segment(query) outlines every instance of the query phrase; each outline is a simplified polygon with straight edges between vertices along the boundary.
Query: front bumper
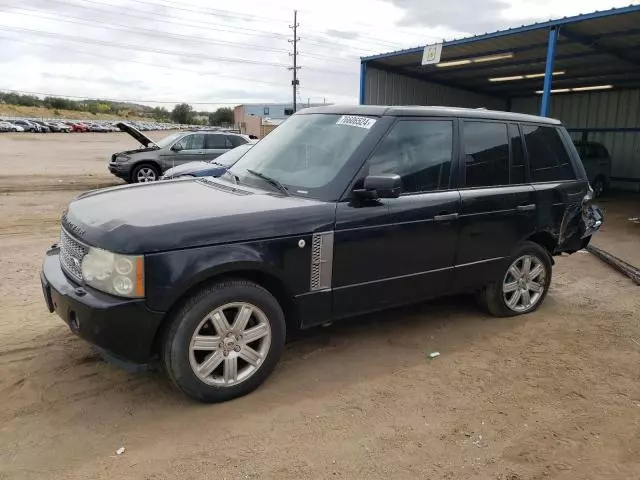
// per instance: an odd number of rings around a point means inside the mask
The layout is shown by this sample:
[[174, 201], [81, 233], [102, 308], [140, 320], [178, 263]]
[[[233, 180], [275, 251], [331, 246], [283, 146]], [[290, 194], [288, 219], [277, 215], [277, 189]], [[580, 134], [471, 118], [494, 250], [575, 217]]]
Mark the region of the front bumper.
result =
[[116, 163], [111, 161], [108, 165], [109, 172], [122, 179], [127, 180], [130, 178], [131, 170], [130, 166], [126, 164]]
[[59, 259], [59, 248], [53, 248], [46, 253], [41, 275], [42, 289], [48, 309], [60, 316], [74, 333], [118, 359], [137, 364], [149, 363], [153, 356], [153, 344], [156, 333], [165, 314], [147, 309], [144, 299], [124, 299], [103, 293], [89, 287], [83, 287], [71, 281], [62, 271]]

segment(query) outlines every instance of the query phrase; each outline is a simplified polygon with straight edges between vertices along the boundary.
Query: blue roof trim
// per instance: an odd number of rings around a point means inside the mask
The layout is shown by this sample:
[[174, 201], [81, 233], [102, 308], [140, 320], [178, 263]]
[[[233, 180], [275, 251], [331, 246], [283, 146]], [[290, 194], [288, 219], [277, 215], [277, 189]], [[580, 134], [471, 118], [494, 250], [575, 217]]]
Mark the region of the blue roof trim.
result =
[[[458, 39], [443, 42], [443, 46], [455, 46], [493, 38], [497, 38], [510, 35], [576, 23], [589, 20], [637, 12], [640, 12], [640, 5], [630, 5], [625, 7], [614, 8], [607, 10], [578, 15], [571, 17], [566, 17], [559, 19], [536, 23], [494, 32]], [[365, 57], [361, 57], [361, 61], [365, 61], [378, 60], [402, 55], [411, 54], [422, 53], [425, 46], [421, 46]]]

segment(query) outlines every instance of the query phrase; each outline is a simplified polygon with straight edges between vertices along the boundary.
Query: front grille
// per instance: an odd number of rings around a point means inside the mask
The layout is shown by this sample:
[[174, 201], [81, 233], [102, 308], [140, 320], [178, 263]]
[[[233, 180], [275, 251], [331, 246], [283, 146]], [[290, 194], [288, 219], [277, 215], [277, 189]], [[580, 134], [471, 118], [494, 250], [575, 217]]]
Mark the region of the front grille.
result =
[[75, 239], [63, 229], [61, 229], [60, 240], [60, 260], [61, 266], [65, 272], [78, 282], [82, 282], [82, 278], [81, 263], [83, 258], [88, 252], [88, 247], [87, 247]]

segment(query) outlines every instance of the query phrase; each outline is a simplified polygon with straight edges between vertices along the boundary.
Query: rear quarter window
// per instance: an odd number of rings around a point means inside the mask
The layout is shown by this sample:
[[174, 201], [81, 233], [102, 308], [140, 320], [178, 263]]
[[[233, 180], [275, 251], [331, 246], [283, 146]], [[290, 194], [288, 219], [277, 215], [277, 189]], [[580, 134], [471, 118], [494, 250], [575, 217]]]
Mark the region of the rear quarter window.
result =
[[576, 178], [569, 153], [566, 148], [564, 143], [561, 138], [557, 128], [553, 127], [529, 125], [521, 125], [525, 140], [525, 144], [530, 166], [531, 180], [534, 182], [541, 182], [565, 180], [571, 180]]

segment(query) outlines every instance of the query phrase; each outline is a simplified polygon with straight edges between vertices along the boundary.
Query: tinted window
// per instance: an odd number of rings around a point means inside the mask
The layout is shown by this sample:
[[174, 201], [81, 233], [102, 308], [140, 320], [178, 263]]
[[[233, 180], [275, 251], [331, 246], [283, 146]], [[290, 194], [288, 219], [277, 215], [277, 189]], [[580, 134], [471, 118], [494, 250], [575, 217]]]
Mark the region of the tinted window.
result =
[[594, 148], [596, 152], [596, 155], [601, 158], [603, 157], [607, 157], [609, 156], [608, 152], [604, 146], [603, 145], [595, 144], [594, 143]]
[[539, 126], [523, 125], [522, 128], [525, 139], [531, 173], [532, 182], [538, 182], [564, 180], [574, 179], [575, 176], [569, 155], [559, 134], [556, 128]]
[[526, 167], [524, 161], [524, 154], [522, 140], [517, 125], [511, 124], [509, 126], [509, 137], [511, 152], [511, 161], [509, 173], [510, 184], [519, 184], [526, 183]]
[[452, 157], [453, 125], [451, 121], [401, 121], [395, 125], [391, 131], [378, 146], [368, 163], [368, 174], [396, 173], [402, 177], [403, 183], [403, 192], [421, 192], [449, 188], [449, 175]]
[[489, 122], [474, 122], [464, 121], [463, 138], [466, 178], [466, 186], [473, 187], [504, 185], [509, 184], [509, 148], [507, 134], [507, 125], [503, 123]]
[[231, 148], [237, 147], [246, 143], [248, 142], [245, 138], [238, 135], [230, 135], [226, 137], [231, 146]]
[[209, 134], [205, 136], [206, 145], [205, 148], [208, 149], [224, 149], [229, 148], [227, 144], [225, 135], [217, 134]]

